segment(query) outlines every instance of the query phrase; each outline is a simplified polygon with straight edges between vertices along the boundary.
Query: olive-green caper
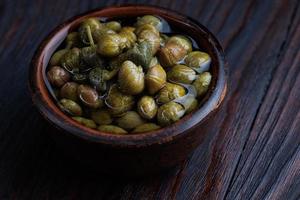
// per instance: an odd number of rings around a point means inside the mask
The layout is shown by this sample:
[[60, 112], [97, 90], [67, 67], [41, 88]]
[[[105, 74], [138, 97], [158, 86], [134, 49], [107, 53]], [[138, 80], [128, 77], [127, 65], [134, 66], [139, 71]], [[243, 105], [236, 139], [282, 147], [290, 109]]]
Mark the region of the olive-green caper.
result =
[[197, 96], [203, 96], [207, 91], [211, 82], [212, 77], [210, 73], [209, 72], [205, 72], [201, 74], [200, 74], [197, 79], [193, 82], [193, 86], [195, 87], [197, 92]]
[[138, 94], [142, 92], [144, 88], [144, 77], [143, 68], [140, 66], [136, 66], [133, 62], [129, 61], [125, 61], [122, 65], [119, 71], [118, 76], [118, 80], [120, 91], [126, 94], [134, 95]]
[[184, 61], [185, 61], [186, 65], [192, 68], [193, 68], [199, 73], [209, 70], [209, 66], [211, 62], [211, 58], [210, 57], [207, 53], [199, 51], [193, 51], [188, 54]]
[[144, 123], [146, 123], [145, 122], [137, 112], [133, 111], [128, 111], [122, 116], [116, 120], [118, 126], [126, 130], [130, 130]]
[[113, 133], [113, 134], [122, 135], [127, 134], [127, 131], [117, 126], [113, 125], [102, 125], [98, 127], [98, 130], [102, 132]]
[[192, 98], [190, 104], [189, 103], [189, 107], [186, 108], [185, 113], [186, 114], [190, 113], [195, 110], [196, 110], [196, 109], [198, 105], [198, 100], [196, 98]]
[[192, 51], [192, 43], [190, 39], [185, 36], [181, 35], [176, 35], [171, 37], [170, 37], [167, 42], [167, 43], [171, 44], [172, 43], [176, 44], [184, 48], [187, 54], [188, 53]]
[[95, 37], [95, 32], [96, 34], [97, 30], [101, 29], [103, 26], [97, 18], [88, 18], [83, 21], [78, 29], [81, 40], [84, 44], [91, 45], [95, 44], [94, 43], [93, 37]]
[[73, 116], [81, 116], [82, 114], [82, 107], [81, 109], [80, 105], [73, 101], [68, 99], [62, 99], [59, 101], [59, 105], [62, 110]]
[[82, 65], [86, 68], [96, 67], [100, 67], [103, 68], [105, 64], [104, 65], [104, 61], [101, 57], [97, 52], [97, 47], [96, 45], [94, 46], [90, 46], [82, 48], [80, 52], [81, 64]]
[[154, 26], [158, 31], [162, 30], [162, 26], [163, 26], [162, 22], [159, 18], [152, 15], [146, 15], [142, 17], [138, 17], [136, 25], [137, 27], [141, 26], [145, 24], [149, 24]]
[[190, 84], [195, 80], [196, 76], [196, 74], [194, 70], [189, 67], [188, 67], [184, 65], [175, 65], [169, 72], [168, 70], [167, 76], [168, 80], [172, 82], [182, 83], [186, 84]]
[[76, 48], [73, 48], [64, 54], [60, 60], [61, 66], [68, 71], [72, 72], [77, 71], [79, 70], [81, 62], [80, 57], [80, 49]]
[[97, 126], [95, 122], [93, 120], [81, 117], [73, 117], [71, 118], [83, 125], [90, 128], [97, 128]]
[[102, 125], [106, 125], [111, 124], [113, 120], [108, 110], [96, 110], [98, 111], [94, 111], [91, 113], [91, 117], [97, 124]]
[[103, 101], [100, 99], [98, 94], [96, 90], [87, 85], [79, 85], [77, 89], [77, 93], [80, 100], [87, 106], [91, 108], [99, 108], [103, 106]]
[[121, 37], [117, 34], [105, 34], [107, 35], [103, 35], [98, 41], [98, 46], [97, 51], [100, 55], [108, 57], [113, 57], [118, 55], [121, 53], [122, 53], [123, 48], [125, 48], [124, 44], [122, 42]]
[[158, 91], [165, 86], [166, 82], [166, 75], [167, 77], [165, 70], [159, 65], [153, 65], [148, 71], [145, 77], [146, 86], [149, 93], [149, 94], [153, 95], [154, 94]]
[[56, 51], [52, 56], [49, 62], [50, 66], [55, 66], [60, 65], [60, 62], [65, 53], [66, 53], [70, 50], [66, 49], [63, 49]]
[[82, 41], [81, 43], [80, 37], [78, 32], [72, 32], [68, 34], [66, 38], [66, 49], [70, 49], [74, 47], [79, 47], [83, 46]]
[[179, 104], [175, 102], [171, 101], [171, 102], [164, 104], [158, 109], [157, 118], [159, 124], [163, 126], [166, 126], [171, 124], [179, 120], [184, 114], [184, 108]]
[[157, 106], [155, 101], [153, 97], [148, 96], [144, 96], [138, 101], [137, 106], [137, 110], [140, 115], [144, 118], [147, 119], [152, 119], [156, 116], [157, 110]]
[[47, 73], [47, 77], [49, 81], [52, 85], [56, 87], [60, 87], [65, 84], [65, 83], [69, 81], [70, 77], [69, 73], [65, 70], [62, 68], [58, 66], [53, 66]]
[[152, 131], [162, 128], [156, 124], [152, 123], [146, 123], [141, 125], [140, 125], [135, 128], [132, 132], [133, 133], [139, 133]]
[[60, 90], [60, 97], [63, 98], [72, 100], [76, 102], [78, 99], [77, 92], [78, 84], [74, 82], [68, 82], [64, 84]]
[[144, 41], [148, 42], [151, 46], [151, 49], [152, 55], [155, 55], [160, 46], [160, 38], [161, 40], [159, 33], [155, 28], [155, 27], [149, 24], [145, 24], [143, 25], [138, 27], [135, 31], [136, 34], [138, 39], [138, 42], [142, 42]]
[[119, 35], [121, 38], [122, 44], [124, 44], [125, 48], [130, 49], [128, 48], [132, 48], [137, 39], [137, 38], [134, 32], [135, 28], [133, 27], [124, 27], [120, 30]]
[[121, 29], [122, 28], [120, 23], [117, 21], [112, 21], [105, 23], [105, 27], [112, 30], [116, 32], [119, 32]]
[[134, 98], [133, 96], [124, 94], [120, 92], [117, 86], [118, 85], [112, 85], [109, 90], [107, 97], [106, 96], [105, 102], [112, 114], [116, 116], [124, 113], [132, 108], [134, 104]]
[[166, 84], [159, 92], [157, 98], [157, 102], [158, 104], [162, 104], [167, 103], [177, 98], [184, 96], [186, 93], [185, 89], [181, 85], [170, 83], [166, 83]]

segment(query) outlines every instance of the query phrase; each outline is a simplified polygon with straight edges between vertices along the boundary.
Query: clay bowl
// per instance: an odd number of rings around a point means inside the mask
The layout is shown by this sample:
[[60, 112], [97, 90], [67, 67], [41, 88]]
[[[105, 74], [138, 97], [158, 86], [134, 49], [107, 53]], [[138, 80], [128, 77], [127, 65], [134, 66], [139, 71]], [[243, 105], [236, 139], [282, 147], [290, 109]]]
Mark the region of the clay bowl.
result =
[[[223, 100], [226, 93], [226, 85], [225, 64], [223, 50], [215, 37], [202, 25], [190, 18], [169, 10], [157, 7], [136, 5], [127, 5], [123, 6], [117, 6], [107, 7], [92, 11], [75, 17], [60, 25], [45, 38], [36, 52], [30, 68], [30, 75], [29, 79], [32, 98], [34, 104], [45, 119], [50, 123], [53, 128], [51, 134], [56, 141], [63, 152], [76, 158], [82, 162], [95, 167], [102, 172], [109, 172], [128, 175], [141, 175], [160, 171], [174, 166], [187, 158], [190, 153], [210, 134], [210, 131], [205, 129], [208, 123], [212, 123], [212, 118], [218, 109]], [[82, 20], [89, 17], [103, 17], [112, 18], [125, 16], [130, 17], [140, 16], [147, 14], [151, 14], [161, 16], [170, 24], [183, 33], [187, 33], [196, 40], [197, 44], [212, 57], [211, 72], [213, 76], [213, 80], [210, 88], [199, 109], [183, 118], [172, 125], [159, 130], [135, 135], [116, 135], [104, 133], [84, 127], [72, 120], [57, 107], [46, 87], [45, 82], [45, 71], [50, 57], [65, 38], [68, 32], [78, 27]]]

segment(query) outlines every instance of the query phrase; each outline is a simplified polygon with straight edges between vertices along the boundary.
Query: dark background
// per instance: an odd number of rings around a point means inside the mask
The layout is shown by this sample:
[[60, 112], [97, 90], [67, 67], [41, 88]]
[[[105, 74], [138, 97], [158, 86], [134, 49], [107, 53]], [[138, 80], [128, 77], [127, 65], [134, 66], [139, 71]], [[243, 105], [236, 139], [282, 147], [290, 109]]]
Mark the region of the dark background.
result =
[[[300, 199], [300, 53], [300, 0], [295, 0], [248, 0], [244, 1], [240, 0], [156, 1], [144, 1], [54, 0], [49, 1], [35, 0], [0, 0], [0, 7], [0, 96], [0, 199], [152, 199], [274, 199], [289, 200]], [[53, 143], [46, 135], [48, 127], [31, 103], [27, 82], [29, 64], [34, 52], [41, 41], [52, 29], [63, 21], [75, 15], [101, 6], [121, 4], [122, 3], [135, 3], [157, 5], [175, 10], [194, 18], [206, 26], [217, 36], [224, 48], [227, 56], [229, 77], [229, 91], [224, 105], [211, 129], [211, 135], [191, 156], [185, 163], [166, 173], [146, 179], [136, 180], [126, 180], [119, 177], [106, 178], [102, 175], [93, 175], [67, 158], [63, 157], [56, 149]]]

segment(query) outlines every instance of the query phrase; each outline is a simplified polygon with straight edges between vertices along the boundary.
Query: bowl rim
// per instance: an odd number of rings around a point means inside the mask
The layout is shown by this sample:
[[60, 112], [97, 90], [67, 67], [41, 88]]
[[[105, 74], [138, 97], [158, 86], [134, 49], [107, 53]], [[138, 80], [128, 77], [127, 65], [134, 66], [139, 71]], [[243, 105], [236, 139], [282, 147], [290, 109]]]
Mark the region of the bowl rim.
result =
[[[112, 146], [124, 147], [140, 147], [164, 143], [172, 141], [177, 137], [181, 137], [188, 133], [190, 128], [204, 122], [216, 111], [223, 101], [227, 91], [227, 78], [225, 56], [222, 47], [215, 37], [206, 27], [190, 17], [181, 14], [175, 11], [157, 6], [149, 6], [134, 4], [124, 4], [126, 5], [108, 6], [95, 9], [75, 16], [67, 20], [59, 25], [44, 38], [37, 49], [32, 59], [29, 71], [29, 88], [33, 102], [43, 117], [55, 127], [66, 134], [70, 134], [86, 140], [90, 142], [94, 142]], [[102, 17], [98, 14], [111, 9], [136, 9], [143, 10], [150, 14], [152, 10], [174, 18], [182, 23], [192, 24], [197, 30], [206, 35], [209, 42], [214, 52], [218, 62], [218, 73], [215, 85], [210, 95], [200, 108], [184, 117], [172, 125], [153, 131], [138, 134], [118, 135], [102, 132], [88, 128], [76, 122], [60, 111], [51, 98], [44, 83], [42, 70], [44, 57], [47, 51], [47, 46], [58, 33], [64, 29], [71, 27], [72, 23], [81, 19], [92, 16]]]

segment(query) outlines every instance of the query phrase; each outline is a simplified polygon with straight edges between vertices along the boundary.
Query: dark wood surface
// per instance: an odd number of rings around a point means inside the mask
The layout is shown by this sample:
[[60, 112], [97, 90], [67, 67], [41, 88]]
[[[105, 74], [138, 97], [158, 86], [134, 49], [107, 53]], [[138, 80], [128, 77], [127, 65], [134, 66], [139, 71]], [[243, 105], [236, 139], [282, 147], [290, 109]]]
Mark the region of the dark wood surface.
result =
[[[248, 1], [233, 0], [157, 1], [84, 1], [80, 0], [64, 1], [19, 0], [15, 1], [1, 0], [0, 5], [0, 59], [1, 63], [0, 98], [0, 199], [152, 199], [269, 199], [292, 200], [300, 199], [300, 62], [300, 0]], [[45, 133], [50, 129], [32, 105], [27, 87], [28, 69], [31, 58], [40, 41], [58, 24], [74, 15], [105, 5], [114, 5], [122, 3], [138, 3], [156, 5], [173, 9], [192, 17], [208, 27], [216, 35], [223, 45], [227, 56], [229, 79], [229, 91], [224, 105], [212, 127], [208, 127], [213, 133], [183, 164], [168, 172], [145, 179], [131, 180], [91, 173], [59, 152], [50, 138]]]

